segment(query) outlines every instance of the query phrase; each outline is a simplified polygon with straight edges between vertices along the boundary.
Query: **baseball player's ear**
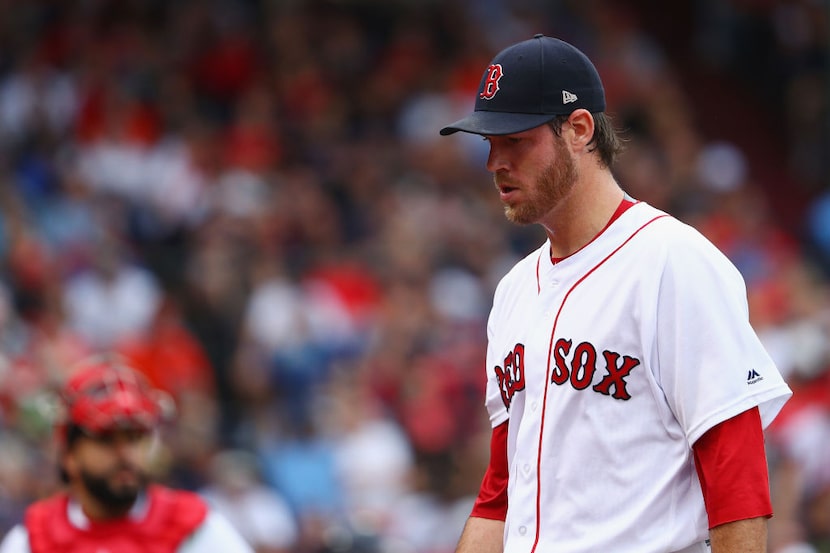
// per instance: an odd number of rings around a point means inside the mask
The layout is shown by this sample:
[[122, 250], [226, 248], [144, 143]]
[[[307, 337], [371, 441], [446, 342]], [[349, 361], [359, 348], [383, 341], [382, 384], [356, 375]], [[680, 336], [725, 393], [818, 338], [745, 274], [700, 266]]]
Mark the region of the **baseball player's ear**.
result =
[[77, 463], [74, 458], [70, 453], [65, 451], [60, 454], [59, 465], [59, 469], [62, 475], [66, 475], [68, 481], [69, 475], [77, 474]]
[[594, 119], [590, 112], [584, 109], [577, 109], [569, 116], [568, 121], [574, 132], [573, 139], [575, 145], [585, 146], [589, 143], [593, 136], [594, 132]]

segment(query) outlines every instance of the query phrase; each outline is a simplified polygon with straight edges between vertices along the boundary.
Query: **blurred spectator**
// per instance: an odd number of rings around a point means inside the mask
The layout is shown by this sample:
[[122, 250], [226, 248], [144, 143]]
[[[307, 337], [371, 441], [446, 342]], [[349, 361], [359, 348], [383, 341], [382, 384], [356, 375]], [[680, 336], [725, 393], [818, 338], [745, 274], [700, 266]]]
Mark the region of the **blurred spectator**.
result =
[[136, 368], [144, 373], [153, 385], [169, 393], [176, 399], [184, 395], [203, 395], [212, 398], [215, 388], [213, 370], [200, 343], [184, 324], [176, 298], [166, 294], [159, 299], [157, 309], [147, 326], [132, 334], [126, 334], [114, 344], [114, 348], [131, 361]]
[[283, 434], [264, 439], [257, 447], [263, 460], [263, 474], [265, 481], [275, 488], [285, 499], [299, 522], [298, 550], [313, 552], [322, 550], [333, 532], [351, 532], [348, 528], [343, 495], [343, 484], [338, 479], [333, 439], [323, 435], [313, 426], [310, 420], [298, 424], [290, 424]]
[[199, 492], [213, 508], [224, 515], [254, 549], [258, 553], [286, 553], [293, 550], [298, 538], [296, 524], [293, 514], [281, 496], [262, 482], [257, 459], [251, 453], [239, 450], [225, 450], [216, 453], [211, 462], [210, 471], [210, 484]]
[[401, 427], [384, 413], [382, 404], [367, 384], [365, 376], [341, 369], [327, 388], [325, 427], [333, 442], [336, 475], [343, 488], [344, 510], [353, 526], [360, 527], [382, 536], [387, 526], [391, 508], [408, 492], [414, 468], [413, 452], [409, 439]]
[[96, 246], [90, 267], [74, 276], [66, 283], [63, 299], [68, 325], [82, 336], [95, 348], [108, 349], [129, 336], [146, 332], [151, 324], [161, 298], [161, 292], [155, 276], [147, 270], [125, 259], [126, 255], [117, 244], [106, 240]]

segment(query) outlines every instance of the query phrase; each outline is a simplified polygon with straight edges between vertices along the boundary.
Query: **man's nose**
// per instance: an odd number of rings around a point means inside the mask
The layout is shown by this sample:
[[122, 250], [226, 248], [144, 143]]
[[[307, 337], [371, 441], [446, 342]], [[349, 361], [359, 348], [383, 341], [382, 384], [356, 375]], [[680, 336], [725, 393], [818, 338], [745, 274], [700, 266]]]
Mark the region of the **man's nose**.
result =
[[489, 172], [494, 173], [507, 167], [507, 161], [501, 149], [496, 144], [491, 143], [487, 161], [486, 164], [486, 168]]

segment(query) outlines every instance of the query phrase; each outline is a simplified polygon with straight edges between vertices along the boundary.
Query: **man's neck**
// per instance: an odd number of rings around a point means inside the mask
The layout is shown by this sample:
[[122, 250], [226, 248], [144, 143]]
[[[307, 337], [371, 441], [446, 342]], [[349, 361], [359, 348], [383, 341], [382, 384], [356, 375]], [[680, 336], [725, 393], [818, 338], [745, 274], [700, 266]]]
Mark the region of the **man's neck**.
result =
[[550, 241], [552, 258], [564, 258], [579, 250], [591, 241], [604, 229], [624, 198], [624, 193], [608, 170], [601, 170], [592, 179], [584, 179], [577, 183], [571, 196], [553, 213], [542, 224]]

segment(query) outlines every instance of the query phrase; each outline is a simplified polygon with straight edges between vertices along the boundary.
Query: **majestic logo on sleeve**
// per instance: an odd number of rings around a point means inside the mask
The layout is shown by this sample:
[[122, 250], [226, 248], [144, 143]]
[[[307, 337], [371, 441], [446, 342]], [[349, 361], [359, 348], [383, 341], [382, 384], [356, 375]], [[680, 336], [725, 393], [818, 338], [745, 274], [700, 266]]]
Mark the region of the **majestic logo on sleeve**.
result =
[[763, 380], [764, 378], [758, 371], [754, 369], [749, 369], [747, 376], [747, 385], [751, 385]]
[[488, 67], [485, 80], [480, 93], [480, 98], [488, 100], [492, 99], [499, 90], [499, 81], [503, 75], [503, 72], [501, 64], [493, 64]]
[[[638, 359], [609, 350], [602, 351], [600, 356], [596, 347], [588, 342], [582, 342], [574, 346], [573, 341], [560, 338], [555, 344], [553, 349], [550, 382], [560, 386], [568, 384], [576, 390], [585, 390], [589, 388], [594, 392], [620, 400], [629, 400], [632, 395], [628, 392], [626, 379], [640, 363]], [[494, 370], [504, 405], [509, 409], [515, 393], [525, 389], [525, 346], [518, 342], [505, 357], [503, 366], [496, 366]], [[595, 377], [599, 378], [598, 382], [593, 384]]]

